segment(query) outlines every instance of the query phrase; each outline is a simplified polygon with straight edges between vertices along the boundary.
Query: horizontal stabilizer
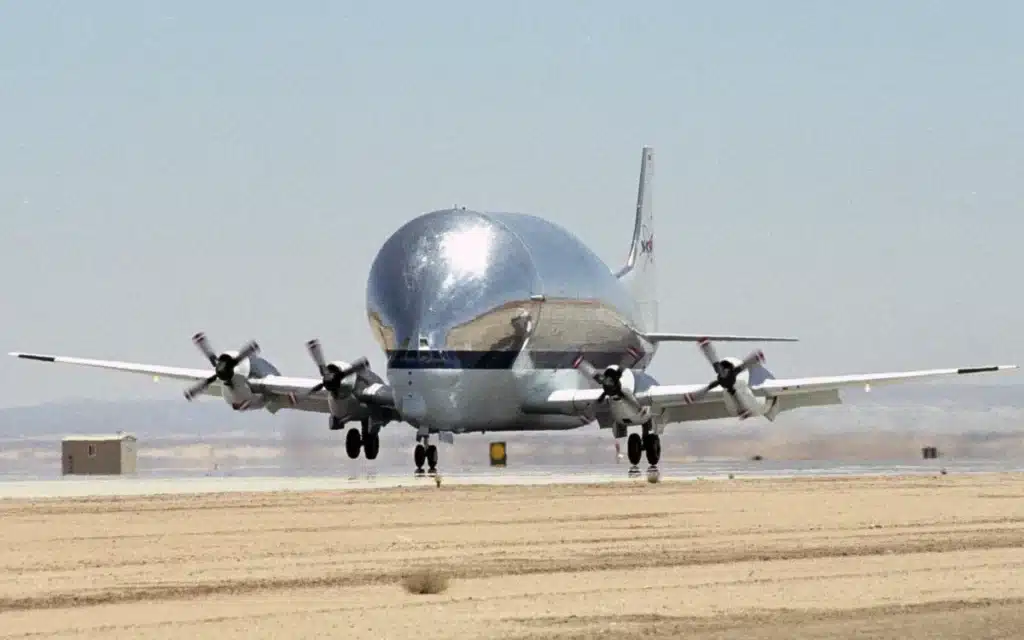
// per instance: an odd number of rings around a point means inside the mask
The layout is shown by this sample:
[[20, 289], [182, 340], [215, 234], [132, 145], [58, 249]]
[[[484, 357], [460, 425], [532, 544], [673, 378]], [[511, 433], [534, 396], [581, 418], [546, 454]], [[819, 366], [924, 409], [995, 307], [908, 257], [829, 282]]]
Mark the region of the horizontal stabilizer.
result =
[[714, 342], [797, 342], [799, 339], [792, 337], [779, 337], [757, 336], [699, 334], [668, 333], [661, 332], [644, 333], [645, 338], [652, 343], [667, 342], [699, 342], [703, 340], [708, 340]]

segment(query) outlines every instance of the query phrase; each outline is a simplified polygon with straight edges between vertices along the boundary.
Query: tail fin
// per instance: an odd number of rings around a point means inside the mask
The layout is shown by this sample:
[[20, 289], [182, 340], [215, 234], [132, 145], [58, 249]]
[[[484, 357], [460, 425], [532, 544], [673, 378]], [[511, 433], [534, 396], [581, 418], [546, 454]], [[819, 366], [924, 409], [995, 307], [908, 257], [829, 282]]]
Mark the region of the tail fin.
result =
[[637, 319], [642, 325], [639, 329], [649, 332], [657, 330], [658, 316], [657, 284], [654, 254], [653, 214], [651, 203], [651, 186], [654, 169], [654, 151], [650, 146], [643, 146], [642, 156], [632, 241], [626, 263], [619, 270], [616, 275], [633, 297], [637, 313]]

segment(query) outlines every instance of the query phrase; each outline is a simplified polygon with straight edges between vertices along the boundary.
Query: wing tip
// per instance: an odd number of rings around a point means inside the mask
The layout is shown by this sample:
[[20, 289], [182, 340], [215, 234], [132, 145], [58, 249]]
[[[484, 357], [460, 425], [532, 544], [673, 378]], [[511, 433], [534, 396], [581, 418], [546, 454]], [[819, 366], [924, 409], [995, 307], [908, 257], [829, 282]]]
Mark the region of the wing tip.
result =
[[999, 365], [976, 367], [962, 367], [957, 369], [956, 373], [959, 375], [964, 375], [1012, 370], [1018, 369], [1018, 365], [1014, 364], [1007, 365]]
[[36, 354], [17, 352], [9, 352], [7, 355], [21, 359], [52, 363], [56, 361], [56, 357], [47, 355]]

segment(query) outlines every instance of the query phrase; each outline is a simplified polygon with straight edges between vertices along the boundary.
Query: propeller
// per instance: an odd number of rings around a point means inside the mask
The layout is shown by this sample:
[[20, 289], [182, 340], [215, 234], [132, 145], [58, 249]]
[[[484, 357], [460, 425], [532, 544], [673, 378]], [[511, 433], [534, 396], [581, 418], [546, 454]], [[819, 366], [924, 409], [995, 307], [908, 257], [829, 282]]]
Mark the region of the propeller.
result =
[[735, 384], [740, 374], [756, 363], [763, 363], [765, 359], [763, 352], [756, 349], [737, 365], [727, 360], [720, 360], [710, 340], [703, 338], [697, 344], [715, 371], [716, 378], [702, 389], [687, 396], [688, 402], [694, 402], [699, 400], [712, 390], [720, 386], [733, 398], [740, 410], [739, 415], [740, 419], [746, 419], [754, 412], [746, 403], [742, 396], [736, 395]]
[[332, 397], [339, 397], [343, 380], [354, 373], [364, 370], [370, 365], [366, 357], [361, 357], [347, 367], [343, 368], [325, 361], [319, 339], [313, 339], [306, 342], [307, 349], [318, 368], [322, 381], [306, 392], [306, 396], [314, 394], [325, 388]]
[[258, 354], [260, 349], [256, 341], [250, 341], [235, 355], [224, 353], [216, 355], [204, 333], [199, 332], [192, 337], [193, 342], [214, 368], [214, 373], [209, 377], [197, 383], [185, 390], [184, 395], [186, 399], [190, 401], [207, 389], [210, 385], [219, 380], [229, 388], [233, 388], [234, 382], [235, 368], [243, 361], [253, 355]]
[[621, 386], [622, 368], [610, 367], [601, 372], [590, 363], [580, 354], [573, 363], [573, 367], [580, 371], [588, 378], [596, 382], [603, 389], [597, 401], [602, 402], [607, 398], [611, 398], [623, 400], [638, 413], [642, 412], [643, 408], [633, 393]]

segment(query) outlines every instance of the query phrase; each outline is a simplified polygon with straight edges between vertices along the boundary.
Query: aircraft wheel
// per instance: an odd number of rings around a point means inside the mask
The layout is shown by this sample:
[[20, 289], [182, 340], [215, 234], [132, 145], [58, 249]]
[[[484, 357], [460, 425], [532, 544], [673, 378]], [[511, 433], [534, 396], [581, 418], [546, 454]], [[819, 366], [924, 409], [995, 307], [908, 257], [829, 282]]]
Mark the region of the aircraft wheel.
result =
[[648, 463], [652, 466], [657, 466], [660, 459], [661, 450], [660, 437], [659, 435], [652, 433], [646, 435], [644, 439], [644, 449]]
[[416, 473], [423, 473], [423, 466], [426, 460], [426, 448], [421, 444], [417, 444], [414, 451], [414, 460], [416, 468]]
[[426, 447], [426, 461], [429, 467], [428, 471], [431, 473], [436, 473], [436, 469], [438, 461], [438, 451], [436, 445], [431, 444]]
[[346, 451], [349, 457], [352, 459], [358, 458], [362, 444], [362, 439], [360, 431], [358, 428], [352, 428], [347, 432], [346, 439]]
[[380, 446], [379, 433], [370, 431], [363, 438], [363, 447], [366, 459], [369, 460], [375, 460], [378, 454]]
[[627, 443], [627, 448], [628, 458], [631, 465], [635, 466], [639, 464], [643, 451], [643, 443], [640, 435], [636, 433], [632, 433], [628, 438]]

